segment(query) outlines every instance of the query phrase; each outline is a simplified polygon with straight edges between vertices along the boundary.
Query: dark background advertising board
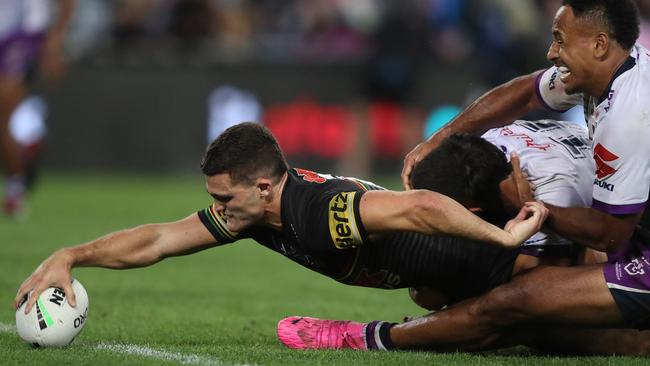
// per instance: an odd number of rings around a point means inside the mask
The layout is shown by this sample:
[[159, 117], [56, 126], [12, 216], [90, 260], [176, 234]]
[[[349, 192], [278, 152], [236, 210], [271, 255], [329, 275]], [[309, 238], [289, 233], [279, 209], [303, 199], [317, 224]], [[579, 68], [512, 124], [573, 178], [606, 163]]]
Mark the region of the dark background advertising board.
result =
[[356, 65], [293, 65], [245, 64], [241, 65], [215, 65], [203, 68], [130, 68], [113, 66], [103, 67], [80, 65], [73, 67], [64, 81], [55, 88], [44, 89], [50, 106], [48, 152], [45, 162], [50, 167], [84, 169], [143, 169], [186, 170], [195, 168], [207, 143], [208, 95], [218, 85], [233, 85], [254, 91], [263, 107], [262, 120], [274, 133], [291, 160], [303, 163], [311, 159], [322, 163], [351, 157], [362, 143], [372, 156], [385, 161], [400, 160], [405, 152], [422, 139], [424, 118], [428, 105], [447, 104], [462, 99], [473, 72], [473, 65], [464, 65], [451, 73], [449, 68], [440, 69], [433, 65], [424, 66], [416, 81], [413, 101], [407, 104], [366, 98], [361, 91], [360, 67]]

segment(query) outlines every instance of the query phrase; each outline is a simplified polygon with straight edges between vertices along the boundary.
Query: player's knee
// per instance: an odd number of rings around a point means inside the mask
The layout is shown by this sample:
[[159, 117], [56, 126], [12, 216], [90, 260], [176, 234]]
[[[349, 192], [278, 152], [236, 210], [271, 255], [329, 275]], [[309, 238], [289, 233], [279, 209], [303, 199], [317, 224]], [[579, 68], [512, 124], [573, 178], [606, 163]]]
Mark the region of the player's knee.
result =
[[[645, 337], [641, 336], [639, 337], [635, 337], [635, 339], [627, 343], [635, 346], [634, 355], [642, 357], [650, 357], [650, 337], [647, 336], [650, 335], [650, 330], [639, 331], [639, 335], [645, 335]], [[639, 342], [639, 339], [643, 339], [643, 341]]]
[[528, 289], [524, 287], [510, 284], [506, 284], [496, 288], [484, 295], [480, 297], [470, 306], [469, 311], [472, 316], [481, 319], [485, 322], [492, 324], [505, 326], [526, 319], [528, 315], [526, 309], [527, 309]]

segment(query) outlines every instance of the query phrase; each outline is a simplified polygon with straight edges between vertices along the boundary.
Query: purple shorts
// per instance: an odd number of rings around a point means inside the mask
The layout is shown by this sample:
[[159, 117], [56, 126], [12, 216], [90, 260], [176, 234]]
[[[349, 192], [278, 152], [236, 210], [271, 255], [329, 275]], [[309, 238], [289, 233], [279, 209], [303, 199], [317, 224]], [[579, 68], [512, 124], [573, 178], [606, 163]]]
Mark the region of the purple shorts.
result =
[[623, 317], [630, 326], [639, 329], [650, 329], [650, 242], [647, 238], [643, 238], [637, 231], [627, 246], [618, 252], [610, 255], [609, 260], [604, 266], [604, 274], [607, 285]]
[[25, 78], [38, 57], [44, 38], [44, 32], [27, 34], [25, 33], [15, 33], [8, 37], [0, 39], [0, 75], [6, 75], [18, 78]]

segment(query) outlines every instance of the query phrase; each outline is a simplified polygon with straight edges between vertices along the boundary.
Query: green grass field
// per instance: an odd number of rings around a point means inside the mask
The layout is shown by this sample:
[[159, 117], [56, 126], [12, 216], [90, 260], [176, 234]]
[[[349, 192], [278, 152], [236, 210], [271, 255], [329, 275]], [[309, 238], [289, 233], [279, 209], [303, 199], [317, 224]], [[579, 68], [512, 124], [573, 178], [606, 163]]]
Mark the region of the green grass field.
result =
[[521, 348], [494, 354], [473, 355], [414, 352], [369, 353], [350, 351], [294, 351], [284, 348], [275, 337], [275, 324], [286, 315], [305, 315], [362, 320], [380, 319], [398, 321], [405, 315], [416, 315], [422, 312], [409, 300], [405, 290], [387, 291], [347, 287], [307, 270], [255, 243], [247, 241], [209, 250], [186, 257], [169, 259], [150, 268], [123, 271], [89, 268], [75, 269], [74, 274], [86, 287], [90, 298], [89, 320], [83, 332], [70, 347], [63, 349], [32, 349], [15, 334], [12, 301], [18, 286], [44, 258], [57, 248], [80, 243], [114, 230], [135, 226], [142, 223], [168, 221], [183, 217], [211, 203], [200, 179], [126, 175], [117, 177], [50, 174], [43, 178], [31, 201], [31, 212], [26, 220], [17, 223], [0, 217], [0, 336], [0, 365], [158, 365], [165, 364], [228, 365], [276, 365], [299, 364], [350, 365], [586, 365], [644, 365], [649, 361], [632, 358], [565, 358], [536, 356]]

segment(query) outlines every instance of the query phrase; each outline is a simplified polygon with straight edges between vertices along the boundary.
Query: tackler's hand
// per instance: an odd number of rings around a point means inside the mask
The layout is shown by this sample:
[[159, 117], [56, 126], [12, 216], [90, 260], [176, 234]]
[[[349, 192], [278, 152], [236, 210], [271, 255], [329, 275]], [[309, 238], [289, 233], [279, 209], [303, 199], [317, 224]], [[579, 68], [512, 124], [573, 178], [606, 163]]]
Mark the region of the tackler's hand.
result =
[[536, 201], [531, 201], [529, 202], [525, 202], [524, 205], [519, 212], [516, 217], [506, 223], [504, 230], [508, 232], [512, 235], [512, 242], [507, 246], [513, 248], [520, 245], [534, 234], [540, 230], [548, 215], [548, 209], [542, 202]]
[[525, 202], [533, 201], [534, 199], [533, 193], [535, 186], [527, 180], [528, 176], [526, 173], [521, 170], [519, 155], [515, 152], [511, 152], [511, 159], [512, 173], [504, 180], [500, 184], [501, 198], [505, 208], [512, 213], [518, 212], [523, 207]]

